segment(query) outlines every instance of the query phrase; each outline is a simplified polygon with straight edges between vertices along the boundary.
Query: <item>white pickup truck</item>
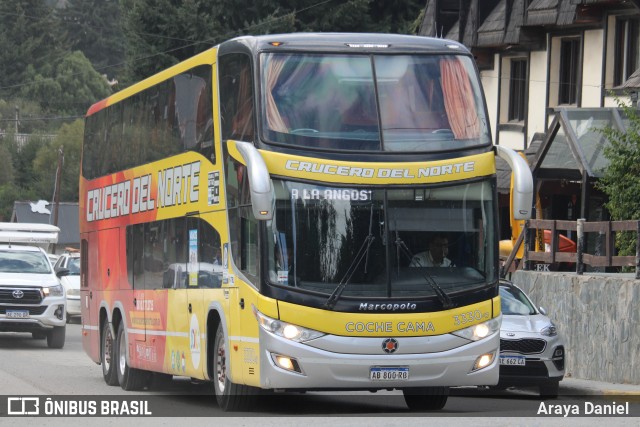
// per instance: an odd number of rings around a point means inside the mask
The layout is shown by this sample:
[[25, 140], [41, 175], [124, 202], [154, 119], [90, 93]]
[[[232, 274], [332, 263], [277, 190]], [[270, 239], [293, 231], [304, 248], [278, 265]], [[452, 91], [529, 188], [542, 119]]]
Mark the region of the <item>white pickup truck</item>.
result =
[[0, 223], [0, 332], [30, 332], [35, 339], [47, 339], [48, 346], [52, 348], [62, 348], [65, 342], [66, 326], [66, 299], [64, 289], [54, 272], [44, 248], [57, 242], [59, 228], [51, 225], [41, 224]]

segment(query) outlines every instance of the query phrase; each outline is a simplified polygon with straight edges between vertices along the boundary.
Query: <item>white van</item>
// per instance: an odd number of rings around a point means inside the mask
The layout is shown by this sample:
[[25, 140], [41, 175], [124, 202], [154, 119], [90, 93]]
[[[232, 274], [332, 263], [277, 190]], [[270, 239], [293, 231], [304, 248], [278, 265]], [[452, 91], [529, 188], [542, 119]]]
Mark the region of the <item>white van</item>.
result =
[[45, 250], [58, 239], [59, 228], [51, 225], [39, 224], [0, 223], [0, 332], [31, 332], [35, 339], [47, 339], [48, 346], [52, 348], [60, 348], [64, 346], [66, 330], [66, 299], [64, 289], [54, 272]]

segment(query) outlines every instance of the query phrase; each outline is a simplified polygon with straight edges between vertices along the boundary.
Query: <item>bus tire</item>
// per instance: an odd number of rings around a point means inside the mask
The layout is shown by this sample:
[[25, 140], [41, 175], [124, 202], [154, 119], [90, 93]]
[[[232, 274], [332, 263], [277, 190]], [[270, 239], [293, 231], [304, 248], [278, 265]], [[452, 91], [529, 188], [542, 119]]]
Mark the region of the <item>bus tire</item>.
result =
[[118, 382], [123, 390], [129, 391], [142, 389], [145, 386], [147, 378], [146, 373], [142, 370], [129, 367], [126, 356], [127, 347], [124, 324], [126, 322], [123, 318], [118, 327], [115, 355], [116, 367]]
[[442, 409], [446, 404], [449, 394], [449, 387], [424, 387], [420, 388], [403, 389], [403, 393], [405, 401], [410, 410], [415, 411], [433, 411]]
[[220, 408], [225, 411], [243, 411], [249, 409], [254, 400], [257, 390], [253, 387], [233, 383], [228, 376], [229, 368], [229, 359], [224, 337], [224, 332], [221, 324], [219, 324], [217, 330], [214, 343], [213, 360], [213, 386], [216, 399]]
[[46, 336], [47, 340], [47, 344], [49, 348], [53, 348], [60, 349], [64, 347], [65, 342], [66, 330], [66, 326], [54, 326], [52, 330], [48, 331]]
[[102, 330], [100, 344], [100, 359], [104, 381], [111, 386], [119, 385], [116, 363], [115, 350], [117, 346], [117, 342], [112, 335], [110, 324], [105, 320]]

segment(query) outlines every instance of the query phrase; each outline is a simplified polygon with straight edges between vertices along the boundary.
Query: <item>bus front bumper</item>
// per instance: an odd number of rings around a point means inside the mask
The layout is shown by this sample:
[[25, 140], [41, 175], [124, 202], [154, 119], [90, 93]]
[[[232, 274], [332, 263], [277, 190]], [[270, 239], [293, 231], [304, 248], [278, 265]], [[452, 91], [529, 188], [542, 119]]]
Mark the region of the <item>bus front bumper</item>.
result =
[[[342, 342], [342, 347], [352, 347], [352, 353], [330, 351], [284, 339], [260, 330], [261, 355], [260, 360], [260, 383], [262, 388], [289, 390], [357, 390], [396, 389], [416, 387], [441, 386], [464, 386], [497, 385], [499, 377], [498, 353], [499, 345], [499, 332], [481, 341], [471, 342], [465, 340], [465, 344], [448, 349], [438, 348], [438, 352], [426, 353], [433, 345], [434, 339], [444, 341], [451, 340], [451, 335], [436, 337], [397, 338], [398, 350], [410, 340], [408, 347], [413, 349], [411, 354], [385, 353], [382, 348], [383, 338], [342, 337], [330, 336], [333, 342]], [[371, 380], [372, 369], [406, 373], [407, 379]], [[473, 367], [481, 354], [493, 354], [493, 360], [488, 366], [474, 371]], [[278, 366], [276, 361], [281, 356], [293, 361], [293, 371]], [[363, 348], [371, 348], [374, 342], [380, 354], [352, 354]], [[423, 352], [415, 352], [421, 347]], [[424, 345], [419, 346], [421, 339]], [[451, 341], [460, 340], [456, 337]]]

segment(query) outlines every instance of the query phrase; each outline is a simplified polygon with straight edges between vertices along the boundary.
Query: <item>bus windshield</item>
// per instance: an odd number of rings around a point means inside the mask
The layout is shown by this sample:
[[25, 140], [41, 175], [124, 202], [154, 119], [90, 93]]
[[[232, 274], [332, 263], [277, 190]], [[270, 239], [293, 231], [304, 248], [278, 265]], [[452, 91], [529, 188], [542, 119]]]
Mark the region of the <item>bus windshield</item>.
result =
[[481, 91], [471, 57], [459, 55], [361, 55], [264, 53], [261, 57], [262, 65], [261, 81], [263, 137], [267, 142], [336, 150], [431, 152], [465, 148], [490, 144], [490, 138]]
[[457, 293], [496, 283], [497, 275], [495, 264], [494, 201], [491, 181], [486, 181], [448, 186], [397, 189], [328, 187], [314, 184], [275, 180], [276, 196], [275, 218], [267, 224], [269, 282], [273, 285], [331, 295], [339, 284], [345, 288], [339, 293], [344, 297], [436, 297], [443, 301]]

